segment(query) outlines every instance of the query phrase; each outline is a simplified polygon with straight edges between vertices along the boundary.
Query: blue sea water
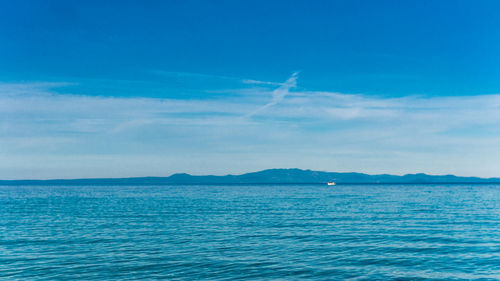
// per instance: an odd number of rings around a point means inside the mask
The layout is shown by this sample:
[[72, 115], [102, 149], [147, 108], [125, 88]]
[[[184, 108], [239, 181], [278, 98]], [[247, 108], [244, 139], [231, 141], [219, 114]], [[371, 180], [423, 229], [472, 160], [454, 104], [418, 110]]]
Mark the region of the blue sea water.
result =
[[248, 185], [240, 186], [0, 186], [0, 280], [121, 280], [154, 279], [177, 280], [500, 280], [500, 185], [340, 185], [332, 187], [317, 185]]

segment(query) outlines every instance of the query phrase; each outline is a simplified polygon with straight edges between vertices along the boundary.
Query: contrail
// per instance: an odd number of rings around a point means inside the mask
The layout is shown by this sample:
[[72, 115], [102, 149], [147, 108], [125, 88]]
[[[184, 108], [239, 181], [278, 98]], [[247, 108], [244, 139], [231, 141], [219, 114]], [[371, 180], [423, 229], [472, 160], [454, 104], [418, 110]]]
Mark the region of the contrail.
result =
[[296, 87], [296, 81], [298, 77], [299, 72], [294, 72], [291, 77], [281, 84], [281, 86], [276, 89], [272, 92], [272, 100], [268, 103], [260, 107], [254, 111], [244, 116], [247, 117], [251, 117], [264, 110], [267, 108], [277, 104], [282, 101], [289, 92], [290, 89]]

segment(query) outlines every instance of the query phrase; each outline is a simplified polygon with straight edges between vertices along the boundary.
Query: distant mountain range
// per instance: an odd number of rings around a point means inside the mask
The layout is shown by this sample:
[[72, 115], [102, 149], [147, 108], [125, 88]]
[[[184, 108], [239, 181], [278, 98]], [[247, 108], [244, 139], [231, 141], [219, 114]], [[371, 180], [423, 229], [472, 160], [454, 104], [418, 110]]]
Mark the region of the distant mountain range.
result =
[[198, 176], [182, 173], [178, 174], [174, 174], [168, 177], [144, 177], [120, 178], [67, 179], [39, 180], [0, 180], [0, 185], [183, 185], [206, 184], [324, 184], [328, 182], [333, 181], [339, 184], [395, 184], [399, 183], [412, 184], [435, 183], [500, 183], [500, 178], [459, 177], [452, 175], [443, 175], [411, 174], [400, 176], [384, 174], [376, 175], [371, 175], [360, 173], [345, 173], [329, 172], [294, 169], [269, 169], [262, 171], [237, 175], [213, 176], [215, 175]]

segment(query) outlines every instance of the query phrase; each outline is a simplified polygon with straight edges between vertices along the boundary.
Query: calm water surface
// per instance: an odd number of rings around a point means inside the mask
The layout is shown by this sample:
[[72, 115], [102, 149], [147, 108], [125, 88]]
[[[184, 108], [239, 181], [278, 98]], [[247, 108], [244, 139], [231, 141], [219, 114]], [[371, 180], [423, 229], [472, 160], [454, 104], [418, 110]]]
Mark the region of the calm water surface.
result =
[[316, 185], [252, 186], [146, 186], [112, 187], [82, 186], [62, 187], [0, 186], [0, 280], [124, 280], [147, 279], [184, 280], [433, 280], [500, 280], [500, 185], [356, 185], [328, 187]]

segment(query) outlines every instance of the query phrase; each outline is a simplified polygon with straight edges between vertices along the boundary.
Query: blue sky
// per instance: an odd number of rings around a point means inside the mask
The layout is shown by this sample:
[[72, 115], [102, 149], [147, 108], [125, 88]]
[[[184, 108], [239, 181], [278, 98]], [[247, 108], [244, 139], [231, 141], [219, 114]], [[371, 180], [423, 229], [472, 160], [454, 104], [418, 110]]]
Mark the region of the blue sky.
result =
[[200, 174], [238, 173], [276, 167], [293, 167], [332, 171], [348, 171], [401, 174], [418, 172], [483, 176], [500, 176], [500, 112], [500, 62], [499, 1], [147, 1], [4, 1], [0, 10], [0, 178], [66, 178], [83, 177], [162, 176], [177, 172]]

